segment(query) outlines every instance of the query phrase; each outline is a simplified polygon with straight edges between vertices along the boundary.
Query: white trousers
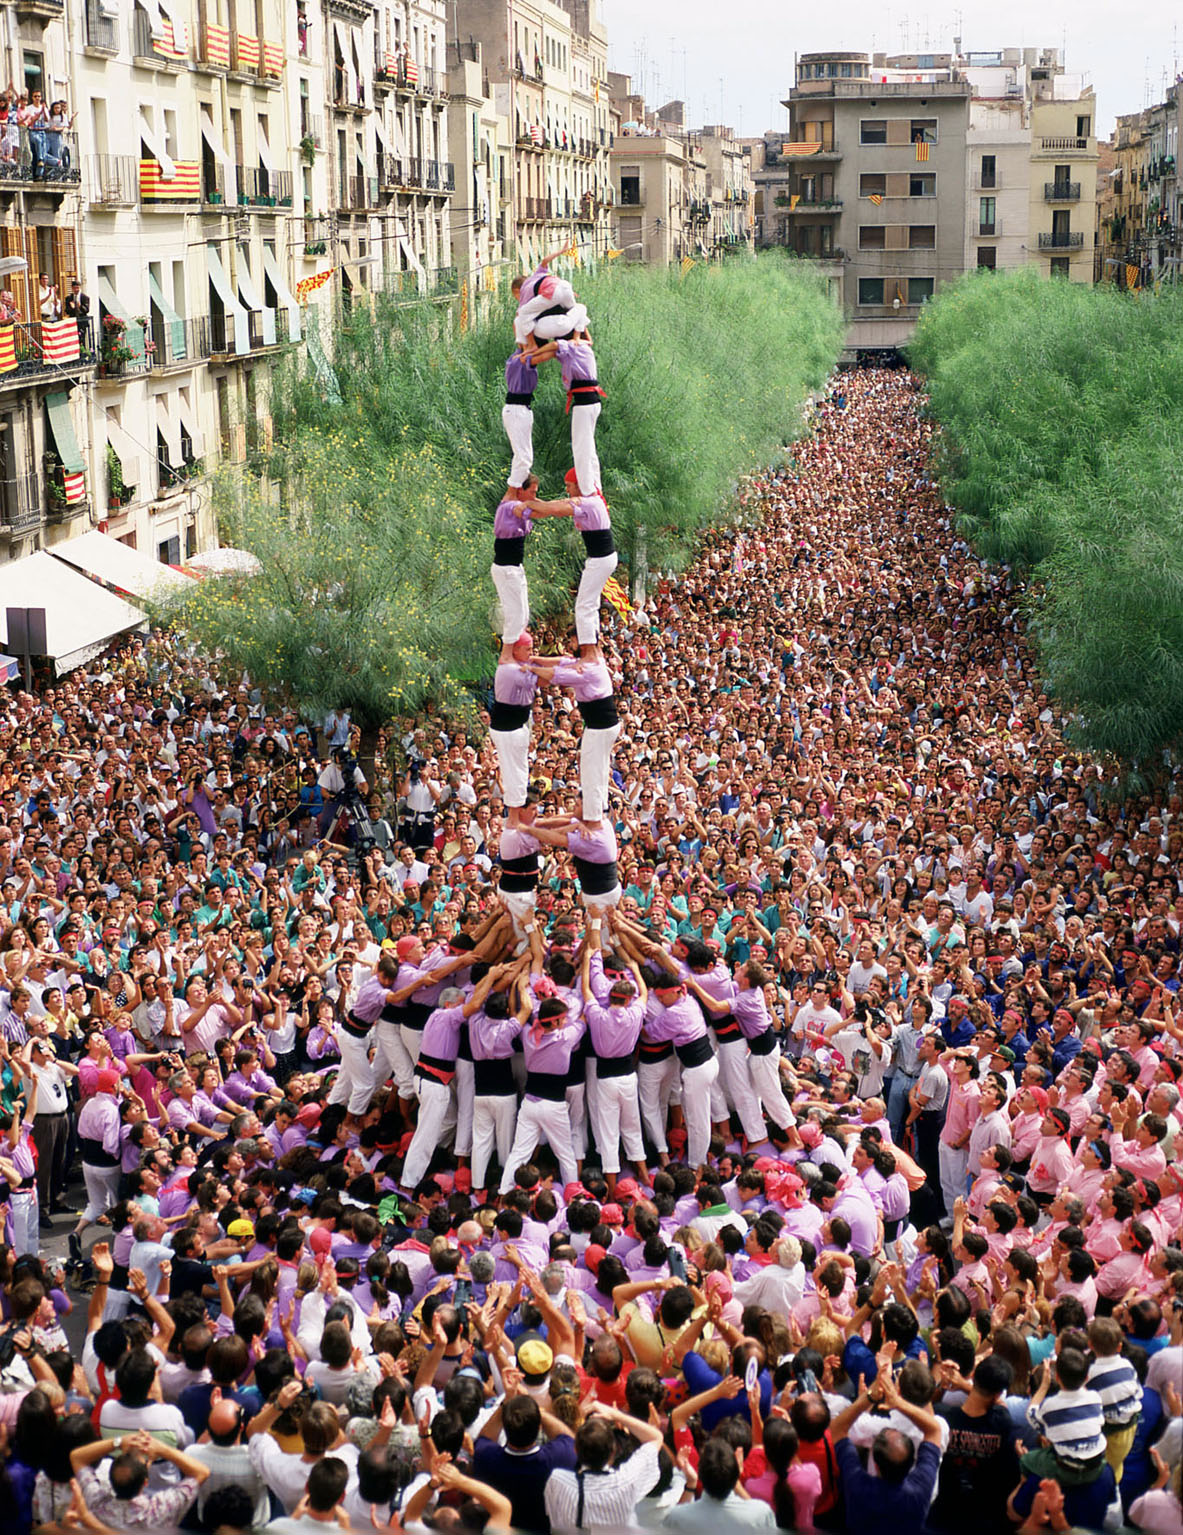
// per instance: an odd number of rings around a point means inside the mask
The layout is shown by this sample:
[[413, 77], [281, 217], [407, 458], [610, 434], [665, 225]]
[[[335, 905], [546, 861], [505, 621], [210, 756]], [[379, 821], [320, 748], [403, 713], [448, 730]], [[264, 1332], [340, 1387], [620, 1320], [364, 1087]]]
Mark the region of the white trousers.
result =
[[595, 907], [613, 908], [619, 905], [623, 897], [622, 887], [618, 883], [609, 891], [597, 894], [586, 894], [581, 891], [581, 902], [585, 908]]
[[389, 1077], [393, 1077], [400, 1099], [409, 1100], [415, 1096], [414, 1081], [414, 1064], [403, 1041], [400, 1025], [394, 1022], [379, 1020], [374, 1029], [375, 1050], [372, 1064], [375, 1086], [379, 1086]]
[[585, 559], [574, 606], [577, 636], [580, 645], [591, 645], [597, 643], [599, 631], [600, 606], [604, 587], [619, 563], [618, 555], [615, 549], [611, 555], [590, 557]]
[[623, 1140], [625, 1156], [631, 1161], [643, 1161], [645, 1155], [641, 1127], [640, 1106], [637, 1075], [631, 1072], [625, 1076], [598, 1077], [592, 1122], [596, 1145], [600, 1155], [602, 1168], [605, 1173], [619, 1173], [621, 1169], [620, 1144]]
[[401, 1182], [404, 1189], [412, 1192], [424, 1176], [435, 1152], [449, 1140], [456, 1123], [456, 1112], [453, 1088], [420, 1073], [416, 1078], [419, 1100], [419, 1112], [415, 1132], [405, 1159]]
[[520, 807], [526, 804], [529, 776], [530, 725], [529, 721], [513, 731], [489, 731], [496, 751], [503, 798], [508, 807]]
[[536, 891], [522, 892], [507, 892], [498, 890], [498, 898], [511, 918], [515, 938], [520, 941], [526, 938], [525, 925], [533, 920], [536, 907]]
[[953, 1217], [955, 1200], [966, 1195], [966, 1182], [969, 1154], [968, 1147], [954, 1149], [941, 1140], [939, 1147], [939, 1168], [941, 1188], [946, 1216], [950, 1221]]
[[[399, 1026], [402, 1043], [411, 1062], [413, 1071], [417, 1065], [422, 1046], [423, 1028], [410, 1028], [404, 1024]], [[412, 1081], [412, 1092], [417, 1093], [416, 1081], [413, 1074]]]
[[601, 492], [601, 471], [596, 449], [595, 428], [602, 410], [598, 398], [595, 404], [583, 405], [572, 404], [570, 412], [572, 453], [579, 491], [582, 496], [589, 496]]
[[328, 1103], [347, 1103], [349, 1115], [360, 1115], [367, 1108], [375, 1088], [375, 1072], [368, 1055], [368, 1044], [373, 1035], [372, 1029], [365, 1039], [358, 1039], [341, 1029], [338, 1036], [341, 1054], [341, 1062], [336, 1081], [328, 1099]]
[[675, 1101], [679, 1082], [679, 1062], [672, 1053], [668, 1058], [648, 1065], [642, 1060], [638, 1065], [638, 1093], [642, 1117], [651, 1141], [659, 1153], [668, 1154], [669, 1149], [666, 1137], [666, 1129], [670, 1105]]
[[504, 643], [511, 644], [517, 641], [529, 625], [530, 614], [527, 582], [524, 565], [507, 565], [493, 564], [489, 571], [498, 595], [501, 619], [501, 637]]
[[28, 1254], [34, 1256], [39, 1256], [39, 1201], [36, 1186], [11, 1194], [9, 1208], [13, 1250], [17, 1255]]
[[530, 1160], [542, 1139], [546, 1141], [559, 1162], [560, 1178], [563, 1185], [577, 1181], [578, 1171], [572, 1138], [569, 1114], [566, 1102], [527, 1097], [522, 1103], [518, 1112], [517, 1127], [499, 1190], [503, 1195], [513, 1189], [516, 1170]]
[[471, 1155], [473, 1132], [474, 1069], [472, 1060], [458, 1059], [456, 1065], [455, 1089], [456, 1099], [456, 1133], [454, 1151], [457, 1157], [466, 1157]]
[[117, 1203], [119, 1186], [121, 1179], [121, 1170], [119, 1166], [95, 1166], [82, 1161], [82, 1169], [87, 1196], [83, 1219], [88, 1222], [94, 1222]]
[[742, 1039], [720, 1042], [718, 1046], [719, 1076], [725, 1087], [729, 1100], [739, 1116], [743, 1133], [749, 1144], [757, 1144], [767, 1140], [767, 1130], [758, 1098], [754, 1090], [751, 1077], [747, 1041]]
[[682, 1106], [687, 1136], [687, 1157], [690, 1167], [696, 1167], [705, 1162], [709, 1149], [712, 1126], [711, 1119], [711, 1089], [719, 1073], [719, 1062], [715, 1056], [699, 1065], [682, 1069]]
[[765, 1055], [749, 1055], [748, 1066], [754, 1091], [765, 1113], [779, 1129], [784, 1130], [795, 1124], [795, 1116], [784, 1092], [781, 1081], [779, 1068], [781, 1056], [777, 1049]]
[[512, 461], [507, 484], [516, 488], [524, 486], [529, 478], [534, 458], [532, 437], [533, 421], [533, 412], [531, 407], [518, 403], [506, 403], [502, 410], [502, 420], [512, 453]]
[[580, 1082], [568, 1087], [566, 1094], [566, 1102], [573, 1146], [577, 1163], [585, 1158], [588, 1147], [588, 1121], [589, 1117], [588, 1094], [586, 1082]]
[[512, 1094], [498, 1095], [476, 1095], [473, 1100], [471, 1169], [474, 1189], [484, 1189], [490, 1162], [495, 1148], [498, 1161], [503, 1169], [508, 1165], [513, 1144], [517, 1112], [517, 1097]]
[[623, 727], [618, 723], [610, 728], [583, 728], [580, 746], [580, 784], [584, 820], [597, 821], [603, 819], [607, 810], [612, 752]]

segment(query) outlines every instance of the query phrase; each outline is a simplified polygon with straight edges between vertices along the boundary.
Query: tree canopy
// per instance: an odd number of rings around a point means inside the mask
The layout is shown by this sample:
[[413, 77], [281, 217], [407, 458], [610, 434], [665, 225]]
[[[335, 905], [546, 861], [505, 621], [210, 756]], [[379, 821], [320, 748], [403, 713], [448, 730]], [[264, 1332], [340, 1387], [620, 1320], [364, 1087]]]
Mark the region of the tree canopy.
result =
[[1178, 742], [1183, 722], [1183, 294], [1172, 288], [1144, 296], [1041, 278], [1031, 268], [1005, 274], [975, 273], [946, 288], [923, 312], [910, 355], [927, 379], [933, 413], [943, 427], [939, 461], [945, 492], [960, 512], [962, 527], [981, 554], [1023, 568], [1031, 578], [1028, 613], [1046, 684], [1071, 716], [1074, 735], [1088, 749], [1145, 765], [1154, 752]]
[[[196, 643], [220, 653], [263, 685], [279, 687], [311, 711], [342, 704], [369, 724], [449, 694], [458, 682], [491, 674], [496, 599], [488, 575], [493, 510], [504, 489], [510, 454], [501, 423], [505, 361], [511, 349], [511, 302], [504, 295], [461, 333], [456, 307], [380, 297], [339, 317], [327, 350], [340, 388], [337, 404], [300, 353], [277, 379], [273, 403], [274, 449], [221, 492], [222, 540], [257, 553], [263, 573], [252, 578], [208, 582], [171, 616]], [[641, 529], [651, 563], [678, 567], [697, 533], [726, 513], [738, 476], [782, 454], [801, 426], [803, 399], [822, 384], [841, 346], [842, 322], [820, 279], [804, 266], [773, 256], [680, 272], [609, 267], [574, 279], [589, 311], [605, 401], [596, 439], [625, 575]], [[577, 534], [562, 521], [546, 523], [531, 537], [527, 559], [532, 608], [539, 613], [568, 611], [584, 553]], [[570, 459], [569, 427], [556, 363], [542, 368], [535, 408], [535, 464], [544, 496], [560, 496]]]

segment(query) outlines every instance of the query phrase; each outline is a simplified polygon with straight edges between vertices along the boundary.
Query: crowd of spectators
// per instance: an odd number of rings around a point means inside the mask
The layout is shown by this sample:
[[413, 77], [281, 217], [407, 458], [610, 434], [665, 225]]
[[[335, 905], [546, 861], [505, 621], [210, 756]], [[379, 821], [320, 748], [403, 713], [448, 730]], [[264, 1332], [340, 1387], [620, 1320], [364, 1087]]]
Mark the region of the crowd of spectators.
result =
[[[602, 638], [622, 720], [610, 798], [624, 897], [615, 913], [584, 913], [571, 856], [548, 846], [529, 946], [507, 939], [497, 896], [502, 806], [484, 731], [437, 714], [397, 723], [357, 771], [333, 749], [361, 744], [344, 715], [307, 723], [155, 635], [0, 710], [0, 1167], [7, 1239], [0, 1247], [0, 1530], [299, 1531], [378, 1528], [945, 1531], [1183, 1529], [1182, 1018], [1177, 984], [1183, 899], [1183, 800], [1165, 769], [1141, 798], [1116, 798], [1101, 766], [1072, 750], [1036, 680], [1011, 574], [982, 564], [960, 538], [934, 480], [922, 397], [907, 373], [847, 374], [817, 405], [793, 462], [741, 486], [742, 524], [710, 535], [686, 575], [654, 580], [643, 609]], [[554, 1147], [477, 1168], [463, 1039], [477, 1016], [533, 1038], [602, 1007], [579, 982], [585, 949], [644, 1001], [646, 1024], [698, 1003], [719, 1071], [705, 1152], [690, 1158], [689, 1065], [641, 1038], [636, 1072], [661, 1075], [632, 1177], [591, 1132], [595, 1050], [574, 1054], [566, 1106], [577, 1167], [556, 1177]], [[419, 1022], [462, 1013], [449, 1061], [426, 1051], [408, 1080], [379, 1052], [368, 1102], [336, 1091], [364, 985], [397, 984], [402, 965], [445, 970]], [[547, 687], [536, 705], [535, 791], [544, 815], [578, 814], [579, 717], [567, 695]], [[763, 1000], [779, 1097], [731, 1027], [753, 991]], [[416, 1099], [432, 1071], [453, 1096], [440, 1142], [415, 1145]], [[355, 849], [339, 806], [351, 778], [371, 811], [379, 846]], [[762, 1086], [753, 1127], [743, 1071]], [[41, 1254], [69, 1232], [68, 1264]]]

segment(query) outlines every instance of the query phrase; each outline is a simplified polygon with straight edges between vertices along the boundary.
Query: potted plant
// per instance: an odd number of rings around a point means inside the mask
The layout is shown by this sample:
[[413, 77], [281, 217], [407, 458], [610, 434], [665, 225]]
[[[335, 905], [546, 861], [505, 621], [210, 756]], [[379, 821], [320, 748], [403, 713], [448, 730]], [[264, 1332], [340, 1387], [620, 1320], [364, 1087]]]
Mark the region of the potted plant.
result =
[[121, 462], [113, 447], [108, 443], [106, 451], [106, 457], [108, 480], [108, 509], [117, 509], [126, 504], [132, 499], [133, 489], [126, 486], [123, 479]]
[[126, 322], [114, 315], [107, 315], [102, 320], [99, 374], [110, 376], [117, 376], [122, 373], [125, 364], [136, 356], [125, 339]]
[[301, 156], [305, 164], [310, 167], [314, 164], [317, 148], [316, 142], [309, 132], [303, 136], [299, 145]]

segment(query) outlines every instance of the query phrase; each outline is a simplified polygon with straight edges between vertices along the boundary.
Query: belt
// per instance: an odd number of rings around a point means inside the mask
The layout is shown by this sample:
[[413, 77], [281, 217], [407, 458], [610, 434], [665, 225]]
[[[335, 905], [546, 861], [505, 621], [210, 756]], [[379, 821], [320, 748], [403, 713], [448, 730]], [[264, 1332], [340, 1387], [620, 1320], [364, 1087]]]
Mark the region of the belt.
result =
[[39, 1111], [33, 1124], [34, 1129], [36, 1124], [51, 1119], [66, 1117], [68, 1111], [66, 1109], [44, 1113]]
[[731, 1013], [720, 1018], [716, 1018], [713, 1023], [716, 1039], [720, 1042], [731, 1042], [740, 1037], [741, 1033], [739, 1023]]
[[351, 1012], [342, 1021], [341, 1027], [352, 1037], [359, 1039], [367, 1038], [372, 1028], [372, 1024], [358, 1018]]
[[505, 403], [511, 405], [520, 405], [532, 410], [533, 393], [507, 392]]
[[633, 1053], [621, 1056], [597, 1058], [596, 1066], [597, 1078], [602, 1079], [627, 1076], [635, 1074], [635, 1065]]

